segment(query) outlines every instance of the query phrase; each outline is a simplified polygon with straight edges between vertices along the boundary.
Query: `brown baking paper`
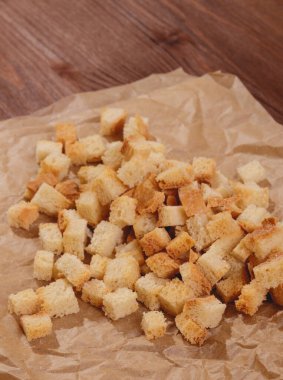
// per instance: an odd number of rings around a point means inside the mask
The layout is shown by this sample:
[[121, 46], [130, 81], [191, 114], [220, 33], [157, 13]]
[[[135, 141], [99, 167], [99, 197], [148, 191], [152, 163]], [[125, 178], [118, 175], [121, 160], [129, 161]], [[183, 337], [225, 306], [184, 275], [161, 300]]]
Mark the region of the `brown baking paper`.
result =
[[283, 372], [283, 314], [279, 308], [269, 303], [264, 304], [257, 315], [250, 317], [236, 314], [233, 306], [229, 306], [220, 326], [210, 331], [210, 337], [201, 348], [193, 346], [184, 341], [172, 322], [165, 337], [153, 342], [147, 341], [141, 332], [140, 325], [142, 310], [122, 320], [111, 322], [98, 310], [80, 301], [81, 313], [54, 320], [54, 333], [49, 337], [28, 343], [15, 318], [7, 313], [7, 295], [29, 287], [37, 288], [40, 284], [32, 279], [32, 265], [35, 252], [40, 246], [38, 239], [33, 237], [33, 232], [28, 234], [10, 229], [7, 225], [5, 214], [9, 206], [21, 199], [26, 182], [35, 174], [37, 169], [34, 155], [36, 140], [54, 137], [52, 125], [59, 120], [73, 121], [78, 125], [80, 137], [97, 131], [100, 107], [110, 104], [122, 106], [132, 114], [139, 113], [149, 118], [152, 133], [168, 146], [169, 156], [184, 160], [201, 155], [214, 157], [225, 174], [234, 177], [236, 166], [257, 158], [267, 169], [272, 201], [276, 206], [276, 216], [283, 217], [283, 201], [281, 195], [283, 187], [283, 127], [275, 122], [235, 76], [218, 72], [198, 77], [189, 76], [180, 70], [167, 74], [154, 75], [132, 84], [105, 90], [70, 96], [30, 116], [15, 118], [0, 123], [0, 155], [1, 175], [0, 270], [1, 275], [0, 298], [0, 379], [80, 380], [107, 379], [228, 379], [280, 379]]

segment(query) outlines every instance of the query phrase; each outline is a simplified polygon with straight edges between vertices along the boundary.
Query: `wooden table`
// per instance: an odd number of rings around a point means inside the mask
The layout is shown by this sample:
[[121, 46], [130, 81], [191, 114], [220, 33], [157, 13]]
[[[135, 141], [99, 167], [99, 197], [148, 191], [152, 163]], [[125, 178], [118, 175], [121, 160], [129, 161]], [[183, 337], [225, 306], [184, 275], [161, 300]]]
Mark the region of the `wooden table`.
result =
[[278, 122], [283, 123], [283, 109], [282, 105], [283, 91], [283, 1], [279, 0], [20, 0], [0, 0], [0, 119], [27, 114], [47, 105], [71, 93], [94, 90], [130, 82], [156, 72], [166, 72], [181, 66], [189, 73], [199, 75], [211, 71], [220, 70], [238, 75], [254, 95]]

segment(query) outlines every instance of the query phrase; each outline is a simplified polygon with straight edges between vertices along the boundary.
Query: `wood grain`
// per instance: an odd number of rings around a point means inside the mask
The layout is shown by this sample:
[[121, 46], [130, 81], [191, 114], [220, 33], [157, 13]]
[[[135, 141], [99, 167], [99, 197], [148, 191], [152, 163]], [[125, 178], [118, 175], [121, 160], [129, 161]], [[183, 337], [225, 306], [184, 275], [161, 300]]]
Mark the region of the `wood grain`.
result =
[[78, 0], [0, 0], [0, 119], [27, 114], [51, 103], [62, 97], [75, 92], [88, 91], [130, 82], [156, 72], [166, 72], [181, 66], [189, 73], [199, 75], [211, 71], [220, 70], [238, 75], [253, 94], [272, 115], [278, 121], [283, 123], [282, 97], [283, 93], [283, 1], [277, 0]]

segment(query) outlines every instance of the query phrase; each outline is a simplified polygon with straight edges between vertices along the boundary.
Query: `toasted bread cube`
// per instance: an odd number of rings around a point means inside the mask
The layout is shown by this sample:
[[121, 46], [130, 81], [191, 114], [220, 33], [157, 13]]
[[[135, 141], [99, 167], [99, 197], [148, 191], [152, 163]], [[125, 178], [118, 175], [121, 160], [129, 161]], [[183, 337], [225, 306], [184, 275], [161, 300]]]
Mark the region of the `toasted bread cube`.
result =
[[187, 219], [186, 214], [183, 207], [181, 206], [162, 206], [158, 211], [158, 217], [159, 215], [158, 222], [158, 226], [161, 227], [167, 227], [172, 226], [185, 225]]
[[149, 138], [148, 124], [148, 120], [147, 118], [137, 115], [134, 117], [130, 117], [127, 121], [124, 126], [123, 132], [123, 136], [124, 140], [132, 136], [142, 136], [147, 139], [148, 138]]
[[148, 213], [141, 215], [137, 215], [135, 221], [133, 225], [134, 232], [137, 239], [141, 239], [144, 235], [151, 231], [155, 229], [157, 225], [157, 217], [153, 214]]
[[51, 186], [45, 183], [43, 183], [35, 194], [31, 201], [32, 204], [38, 206], [40, 212], [44, 213], [51, 216], [57, 216], [58, 212], [61, 210], [70, 208], [71, 202], [59, 192]]
[[157, 185], [154, 176], [151, 175], [141, 183], [137, 185], [134, 191], [134, 196], [138, 203], [137, 208], [138, 213], [142, 214], [147, 213], [153, 213], [157, 211], [159, 207], [163, 205], [165, 198], [165, 194], [157, 190]]
[[147, 312], [144, 312], [142, 318], [141, 327], [145, 334], [147, 339], [150, 340], [158, 338], [164, 336], [166, 331], [167, 325], [166, 320], [162, 312], [158, 311], [151, 311]]
[[37, 205], [23, 201], [20, 201], [20, 202], [14, 205], [9, 208], [7, 213], [8, 223], [11, 227], [20, 228], [22, 228], [26, 230], [29, 230], [31, 225], [37, 220], [39, 216], [38, 207]]
[[39, 140], [36, 144], [36, 159], [37, 163], [40, 163], [40, 161], [44, 160], [48, 155], [53, 154], [61, 154], [62, 152], [63, 147], [62, 143], [46, 140]]
[[138, 304], [136, 300], [137, 294], [131, 290], [127, 288], [120, 288], [115, 291], [111, 293], [106, 294], [103, 299], [103, 308], [105, 315], [113, 320], [117, 320], [125, 317], [137, 311], [138, 309]]
[[270, 289], [270, 292], [272, 300], [274, 303], [280, 306], [283, 306], [283, 283], [281, 283], [281, 284], [274, 288]]
[[82, 300], [89, 303], [94, 306], [99, 308], [102, 307], [103, 303], [103, 298], [104, 298], [106, 294], [110, 293], [110, 289], [107, 287], [103, 281], [97, 279], [93, 279], [89, 281], [84, 283], [82, 290]]
[[138, 262], [140, 266], [144, 264], [146, 262], [145, 261], [142, 249], [140, 245], [136, 239], [134, 239], [127, 244], [123, 244], [115, 248], [117, 258], [120, 257], [130, 256], [136, 259]]
[[190, 217], [195, 215], [206, 211], [206, 207], [201, 190], [192, 188], [191, 186], [184, 186], [179, 189], [179, 197], [187, 217]]
[[253, 270], [254, 275], [257, 282], [267, 289], [274, 288], [283, 283], [283, 254], [273, 257], [262, 263], [254, 267]]
[[135, 290], [138, 296], [138, 300], [144, 304], [149, 310], [159, 310], [160, 304], [158, 297], [159, 293], [168, 281], [168, 280], [157, 277], [154, 273], [151, 272], [138, 279], [135, 284]]
[[155, 229], [150, 232], [149, 232], [143, 236], [143, 238], [139, 241], [142, 248], [147, 256], [151, 256], [155, 253], [159, 252], [163, 249], [168, 245], [170, 241], [170, 237], [167, 231], [163, 228], [155, 228]]
[[186, 301], [184, 306], [183, 313], [185, 314], [199, 325], [205, 328], [214, 328], [218, 326], [226, 309], [226, 305], [221, 303], [214, 295], [211, 295], [206, 297], [200, 298], [196, 298]]
[[91, 259], [90, 266], [90, 271], [91, 277], [94, 277], [95, 279], [102, 280], [105, 274], [106, 268], [108, 264], [108, 263], [112, 260], [107, 257], [102, 256], [98, 255], [93, 255]]
[[125, 138], [121, 151], [125, 159], [125, 160], [129, 160], [135, 155], [148, 155], [152, 152], [165, 154], [165, 146], [162, 144], [158, 142], [154, 141], [148, 141], [144, 139], [146, 138], [139, 136], [132, 136], [126, 139]]
[[192, 248], [189, 253], [189, 262], [194, 264], [198, 260], [201, 255], [193, 250]]
[[211, 185], [213, 189], [214, 189], [224, 197], [224, 198], [229, 197], [233, 195], [233, 189], [231, 185], [231, 181], [222, 173], [218, 170], [216, 170], [215, 174], [212, 179], [211, 181]]
[[42, 183], [46, 183], [53, 187], [59, 182], [58, 178], [51, 173], [38, 173], [36, 177], [28, 182], [27, 187], [25, 194], [25, 199], [31, 200], [34, 195], [35, 194]]
[[221, 212], [228, 211], [231, 213], [232, 217], [236, 218], [242, 213], [242, 209], [240, 209], [237, 205], [237, 198], [233, 196], [232, 197], [224, 198], [218, 196], [216, 197], [210, 197], [207, 202], [207, 207], [212, 209], [214, 213], [215, 211], [216, 213]]
[[104, 154], [106, 147], [104, 140], [101, 136], [96, 134], [97, 135], [93, 135], [79, 139], [79, 141], [82, 145], [84, 150], [86, 153], [86, 158], [89, 163], [100, 161], [103, 154]]
[[41, 304], [41, 311], [47, 313], [51, 317], [62, 317], [66, 315], [77, 313], [79, 312], [79, 307], [78, 302], [73, 290], [72, 286], [64, 279], [59, 279], [55, 281], [44, 287], [38, 288], [36, 292], [40, 300]]
[[249, 257], [252, 253], [253, 252], [246, 247], [246, 243], [249, 238], [249, 235], [246, 235], [237, 245], [233, 250], [232, 249], [231, 255], [240, 261], [245, 262]]
[[270, 215], [268, 211], [264, 208], [251, 204], [251, 205], [247, 206], [246, 208], [238, 218], [238, 222], [243, 229], [248, 232], [251, 232], [261, 227], [262, 225], [263, 220], [269, 217]]
[[80, 216], [88, 221], [88, 223], [94, 226], [98, 224], [103, 218], [104, 211], [103, 208], [99, 202], [97, 194], [95, 192], [87, 191], [82, 193], [81, 193], [79, 198], [76, 202], [76, 206], [78, 213]]
[[136, 199], [130, 197], [125, 195], [124, 195], [117, 198], [111, 203], [110, 208], [110, 212], [109, 221], [114, 224], [122, 228], [126, 226], [128, 226], [133, 225], [135, 221], [136, 211], [136, 207], [137, 203]]
[[249, 206], [250, 204], [267, 209], [269, 205], [269, 188], [263, 188], [259, 186], [254, 182], [248, 182], [244, 184], [240, 183], [241, 182], [236, 182], [233, 186], [234, 194], [238, 199], [238, 206], [243, 209]]
[[95, 166], [84, 166], [80, 167], [79, 171], [78, 171], [77, 175], [79, 179], [82, 184], [88, 183], [95, 179], [102, 174], [103, 174], [103, 172], [108, 170], [106, 166], [102, 164], [99, 164]]
[[41, 161], [40, 165], [42, 174], [43, 173], [50, 173], [50, 172], [61, 181], [68, 175], [71, 162], [71, 161], [67, 155], [63, 154], [58, 154], [54, 153], [56, 154], [49, 154], [45, 159]]
[[169, 257], [167, 253], [163, 252], [160, 252], [155, 254], [147, 259], [146, 263], [148, 266], [158, 277], [163, 278], [171, 278], [178, 273], [179, 268], [179, 264]]
[[114, 135], [118, 133], [123, 129], [127, 114], [125, 110], [120, 108], [107, 108], [103, 110], [102, 111], [100, 117], [100, 134], [104, 136], [109, 136]]
[[170, 256], [174, 259], [185, 259], [188, 252], [194, 245], [194, 241], [188, 233], [184, 231], [181, 231], [174, 239], [170, 241], [166, 247], [166, 250], [169, 255]]
[[238, 300], [235, 302], [236, 308], [238, 311], [251, 316], [255, 314], [257, 311], [260, 305], [262, 304], [266, 297], [267, 291], [267, 289], [265, 288], [258, 282], [254, 279], [248, 284], [242, 287], [241, 294]]
[[66, 180], [62, 182], [59, 182], [55, 187], [55, 189], [65, 196], [70, 202], [74, 205], [75, 200], [79, 198], [80, 193], [79, 188], [79, 186], [76, 181], [72, 180]]
[[201, 183], [201, 188], [202, 196], [204, 201], [207, 202], [211, 199], [217, 199], [221, 200], [223, 199], [221, 193], [214, 189], [209, 185], [205, 183]]
[[214, 285], [229, 271], [230, 267], [229, 263], [218, 256], [213, 254], [205, 253], [198, 260], [196, 265], [197, 265], [211, 284], [212, 286]]
[[66, 279], [78, 290], [80, 290], [85, 282], [89, 280], [90, 276], [90, 272], [89, 267], [85, 264], [81, 262], [79, 258], [69, 253], [65, 253], [56, 261], [55, 265], [58, 271], [63, 274]]
[[37, 251], [34, 259], [33, 270], [33, 275], [35, 279], [46, 281], [51, 281], [53, 272], [54, 257], [54, 253], [49, 251], [48, 251], [41, 250]]
[[144, 264], [140, 266], [141, 275], [144, 276], [149, 273], [152, 273], [150, 269], [146, 263], [144, 263]]
[[161, 290], [158, 295], [158, 297], [162, 310], [171, 315], [175, 316], [181, 313], [183, 309], [185, 302], [189, 299], [194, 297], [194, 294], [190, 288], [185, 285], [182, 281], [176, 278], [167, 283]]
[[39, 298], [33, 289], [26, 289], [24, 290], [19, 292], [15, 294], [10, 294], [8, 298], [8, 309], [10, 313], [13, 313], [17, 315], [17, 316], [29, 314], [33, 314], [39, 311], [40, 306], [40, 302]]
[[206, 255], [210, 255], [217, 256], [220, 258], [224, 258], [228, 255], [229, 256], [231, 252], [237, 245], [244, 235], [244, 234], [240, 229], [235, 231], [229, 235], [224, 236], [216, 240], [209, 248], [206, 252]]
[[212, 289], [212, 285], [202, 272], [198, 267], [198, 266], [193, 263], [189, 262], [188, 262], [181, 265], [180, 265], [179, 269], [182, 279], [187, 287], [187, 288], [191, 289], [192, 293], [193, 293], [194, 297], [197, 297], [209, 295]]
[[27, 315], [21, 316], [20, 321], [20, 323], [22, 327], [28, 341], [32, 341], [32, 340], [44, 337], [51, 334], [52, 332], [52, 323], [51, 319], [49, 315], [45, 313], [37, 313], [39, 314]]
[[116, 170], [121, 166], [124, 157], [122, 153], [121, 154], [121, 149], [123, 144], [121, 141], [117, 141], [109, 144], [106, 149], [102, 157], [102, 160], [103, 164], [108, 166]]
[[104, 277], [104, 282], [110, 289], [114, 290], [118, 288], [122, 288], [126, 287], [132, 289], [134, 288], [134, 285], [140, 276], [140, 271], [139, 266], [137, 261], [131, 257], [119, 257], [121, 258], [116, 258], [110, 261], [107, 265]]
[[156, 179], [161, 189], [167, 189], [178, 188], [186, 185], [191, 183], [193, 180], [193, 170], [191, 165], [189, 164], [182, 163], [167, 169], [163, 171], [157, 175]]
[[240, 230], [240, 228], [236, 221], [232, 218], [231, 214], [227, 211], [225, 211], [214, 215], [208, 223], [207, 225], [207, 229], [212, 240], [215, 240], [224, 236], [226, 236], [232, 234], [237, 230]]
[[216, 164], [215, 160], [209, 158], [201, 157], [197, 157], [193, 159], [193, 163], [192, 165], [194, 173], [195, 179], [200, 182], [206, 182], [210, 183], [215, 174], [216, 168]]
[[76, 141], [72, 143], [66, 142], [65, 147], [65, 153], [68, 157], [73, 165], [86, 165], [87, 161], [87, 152], [83, 143], [79, 141]]
[[59, 124], [55, 125], [56, 133], [56, 141], [64, 144], [68, 142], [71, 143], [75, 142], [77, 139], [77, 135], [75, 125], [74, 125], [70, 123], [57, 123]]
[[266, 177], [266, 172], [263, 166], [256, 160], [254, 160], [238, 168], [237, 169], [238, 174], [241, 179], [244, 183], [249, 182], [253, 182], [257, 183], [265, 179]]
[[62, 234], [57, 224], [58, 223], [41, 223], [39, 226], [39, 238], [40, 238], [43, 250], [48, 251], [54, 252], [56, 254], [61, 254], [63, 250], [63, 245]]
[[63, 234], [63, 242], [64, 252], [66, 252], [75, 255], [82, 260], [84, 259], [84, 251], [87, 238], [87, 221], [83, 219], [74, 219], [69, 222]]
[[237, 272], [220, 281], [216, 284], [216, 287], [217, 293], [223, 302], [228, 303], [234, 301], [240, 296], [241, 292], [242, 289], [245, 284], [247, 284], [247, 276], [245, 272], [245, 267], [241, 272]]
[[198, 252], [210, 245], [212, 242], [212, 240], [207, 229], [208, 219], [208, 218], [207, 214], [203, 213], [199, 213], [189, 218], [186, 222], [186, 224], [188, 232], [192, 238], [195, 242], [194, 246], [197, 251]]
[[64, 209], [64, 210], [59, 211], [58, 216], [58, 220], [57, 220], [60, 231], [64, 231], [69, 223], [73, 220], [76, 220], [81, 219], [79, 214], [78, 214], [76, 210], [72, 209], [67, 209], [69, 210]]
[[114, 249], [116, 245], [120, 244], [122, 240], [123, 232], [119, 227], [109, 222], [105, 221], [101, 221], [97, 226], [94, 231], [92, 239], [90, 244], [87, 249], [88, 253], [92, 254], [98, 254], [102, 256], [111, 257], [113, 254]]
[[117, 253], [116, 254], [115, 258], [126, 257], [131, 257], [135, 259], [141, 267], [143, 264], [144, 266], [145, 260], [143, 253], [139, 251], [135, 250], [131, 251], [124, 251]]
[[199, 325], [187, 316], [185, 313], [180, 313], [182, 314], [177, 315], [175, 319], [176, 326], [186, 340], [192, 344], [201, 346], [204, 342], [207, 337], [207, 330]]

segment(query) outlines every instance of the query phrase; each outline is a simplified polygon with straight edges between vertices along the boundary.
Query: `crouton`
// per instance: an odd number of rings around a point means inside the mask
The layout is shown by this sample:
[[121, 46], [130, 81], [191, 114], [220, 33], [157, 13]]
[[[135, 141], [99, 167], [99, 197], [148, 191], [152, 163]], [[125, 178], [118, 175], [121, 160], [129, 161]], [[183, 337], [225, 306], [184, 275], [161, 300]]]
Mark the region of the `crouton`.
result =
[[76, 201], [76, 206], [78, 213], [82, 218], [86, 219], [89, 224], [93, 226], [97, 225], [103, 218], [103, 217], [105, 213], [103, 208], [99, 202], [97, 194], [95, 192], [87, 191], [82, 193], [81, 193], [79, 197]]
[[247, 206], [240, 216], [237, 218], [239, 224], [245, 231], [250, 232], [254, 231], [256, 229], [260, 228], [262, 225], [263, 220], [269, 217], [270, 216], [269, 212], [264, 208], [260, 207], [258, 207], [252, 203], [251, 205]]
[[239, 229], [238, 231], [237, 229], [229, 235], [224, 236], [216, 240], [209, 248], [206, 252], [207, 255], [211, 255], [216, 256], [223, 258], [230, 254], [231, 252], [237, 245], [244, 235], [244, 233]]
[[36, 292], [38, 296], [41, 303], [41, 311], [48, 314], [51, 317], [62, 317], [66, 315], [77, 313], [79, 312], [79, 307], [78, 302], [71, 285], [67, 281], [63, 279], [59, 279], [55, 281], [44, 287], [38, 288]]
[[236, 308], [238, 311], [251, 316], [255, 314], [257, 311], [260, 305], [262, 304], [266, 297], [267, 291], [260, 283], [253, 279], [250, 283], [242, 287], [241, 294], [239, 298], [235, 303]]
[[161, 227], [165, 227], [181, 225], [185, 225], [187, 219], [186, 214], [183, 207], [181, 206], [162, 206], [158, 211], [158, 226]]
[[169, 257], [167, 253], [163, 252], [160, 252], [155, 254], [147, 259], [146, 263], [148, 266], [158, 277], [163, 278], [171, 278], [176, 274], [178, 273], [179, 268], [179, 264]]
[[17, 316], [37, 313], [39, 311], [40, 305], [40, 300], [36, 293], [35, 293], [33, 289], [26, 289], [14, 294], [10, 294], [8, 298], [8, 311], [17, 315]]
[[84, 260], [84, 250], [87, 238], [87, 221], [83, 219], [72, 219], [67, 225], [66, 229], [63, 233], [63, 243], [64, 251], [77, 256], [79, 259]]
[[178, 197], [177, 197], [174, 195], [167, 195], [166, 197], [165, 204], [169, 206], [175, 206], [179, 205]]
[[134, 288], [134, 285], [140, 276], [139, 266], [137, 261], [131, 257], [119, 257], [121, 258], [116, 258], [110, 261], [107, 265], [104, 277], [104, 282], [110, 289], [114, 290], [118, 288], [122, 288], [126, 287], [132, 289]]
[[194, 297], [194, 294], [190, 288], [185, 285], [182, 281], [176, 278], [167, 283], [161, 290], [158, 295], [158, 297], [162, 310], [171, 315], [175, 316], [181, 313], [183, 309], [185, 302], [189, 299]]
[[94, 306], [99, 308], [102, 307], [103, 303], [103, 298], [104, 298], [106, 294], [110, 293], [110, 289], [107, 287], [103, 281], [97, 279], [93, 279], [89, 281], [84, 283], [82, 290], [82, 300], [89, 303]]
[[133, 225], [135, 221], [137, 201], [134, 199], [130, 197], [124, 195], [117, 198], [111, 203], [110, 208], [110, 212], [109, 221], [114, 224], [122, 228], [126, 226], [128, 226]]
[[184, 231], [181, 231], [174, 239], [170, 241], [166, 247], [166, 250], [169, 255], [170, 256], [174, 259], [183, 259], [187, 257], [188, 252], [194, 245], [194, 241], [188, 233]]
[[51, 154], [41, 161], [40, 166], [41, 170], [40, 168], [41, 173], [51, 173], [60, 181], [61, 181], [68, 175], [71, 162], [69, 158], [69, 157], [64, 154]]
[[55, 189], [51, 186], [45, 183], [43, 183], [35, 194], [31, 201], [32, 204], [38, 206], [40, 212], [44, 213], [51, 216], [57, 216], [58, 212], [61, 210], [70, 208], [71, 203], [68, 199]]
[[87, 152], [84, 145], [81, 141], [76, 141], [72, 143], [67, 142], [65, 145], [65, 153], [68, 157], [73, 165], [77, 166], [82, 165], [86, 165], [88, 156], [87, 157]]
[[256, 160], [254, 160], [238, 168], [237, 169], [238, 174], [241, 179], [244, 183], [249, 182], [253, 182], [257, 183], [265, 179], [266, 177], [266, 172], [263, 166]]
[[187, 316], [185, 313], [180, 313], [182, 314], [177, 315], [175, 319], [176, 326], [186, 340], [192, 344], [201, 346], [204, 342], [207, 337], [207, 330], [199, 325]]
[[211, 284], [212, 286], [216, 284], [229, 270], [230, 269], [230, 265], [224, 260], [220, 257], [216, 255], [205, 253], [198, 260], [196, 264], [204, 274], [205, 276]]
[[62, 143], [46, 140], [39, 140], [36, 144], [36, 159], [37, 163], [40, 163], [40, 161], [44, 160], [48, 155], [53, 154], [61, 154], [62, 152], [63, 147]]
[[231, 185], [231, 181], [224, 175], [218, 170], [216, 170], [215, 174], [212, 179], [211, 182], [211, 184], [212, 188], [222, 195], [223, 198], [229, 197], [233, 195], [233, 189]]
[[233, 184], [234, 195], [238, 198], [238, 206], [243, 209], [244, 209], [251, 204], [260, 207], [267, 209], [269, 205], [269, 188], [263, 188], [259, 186], [254, 182], [248, 182], [244, 184], [240, 183], [241, 182], [237, 182]]
[[141, 215], [137, 215], [135, 221], [133, 225], [134, 232], [137, 239], [141, 239], [145, 234], [155, 229], [157, 225], [157, 217], [153, 214], [146, 213], [146, 214]]
[[148, 119], [137, 115], [134, 117], [130, 117], [125, 124], [123, 130], [123, 136], [124, 140], [130, 137], [131, 136], [142, 136], [147, 139], [150, 137], [148, 129]]
[[94, 180], [106, 170], [107, 173], [107, 169], [108, 170], [106, 166], [101, 164], [99, 164], [95, 166], [84, 166], [80, 167], [79, 171], [78, 171], [77, 175], [79, 179], [82, 184], [88, 183]]
[[49, 315], [45, 313], [40, 313], [36, 314], [30, 315], [25, 315], [20, 318], [20, 323], [22, 327], [28, 341], [32, 341], [32, 340], [44, 337], [51, 334], [52, 332], [52, 323], [51, 319]]
[[25, 199], [31, 200], [34, 195], [35, 194], [42, 183], [46, 183], [53, 187], [59, 182], [58, 178], [51, 173], [38, 173], [38, 174], [35, 179], [29, 181], [27, 185], [26, 191], [24, 195]]
[[38, 219], [39, 215], [38, 206], [34, 204], [23, 201], [20, 201], [20, 202], [12, 206], [8, 209], [7, 214], [8, 222], [9, 226], [17, 228], [22, 228], [26, 230], [29, 230], [31, 225]]
[[166, 320], [162, 312], [158, 311], [151, 311], [147, 312], [144, 312], [142, 318], [141, 327], [145, 334], [147, 339], [150, 340], [158, 338], [164, 336], [166, 331], [167, 325]]
[[131, 257], [135, 259], [137, 261], [140, 266], [144, 264], [145, 263], [145, 259], [143, 253], [141, 251], [137, 250], [133, 250], [131, 251], [123, 251], [116, 253], [116, 258], [123, 257]]
[[56, 141], [64, 144], [67, 142], [72, 143], [76, 141], [77, 139], [77, 135], [75, 125], [74, 125], [70, 123], [57, 123], [59, 124], [55, 125], [56, 135]]
[[272, 257], [266, 261], [258, 265], [253, 268], [253, 272], [256, 280], [262, 286], [267, 289], [274, 288], [283, 283], [283, 254], [279, 255], [274, 257]]
[[65, 181], [58, 183], [55, 187], [55, 189], [65, 196], [72, 204], [78, 199], [80, 194], [79, 189], [79, 185], [73, 180], [65, 180]]
[[183, 207], [187, 217], [190, 217], [195, 215], [206, 211], [206, 206], [202, 195], [202, 191], [198, 189], [194, 189], [189, 186], [184, 186], [186, 187], [181, 187], [179, 190], [179, 198]]
[[116, 170], [121, 166], [123, 159], [124, 158], [122, 152], [121, 154], [121, 150], [123, 143], [120, 141], [109, 143], [102, 157], [102, 160], [103, 164], [108, 166], [115, 170]]
[[94, 231], [94, 233], [90, 244], [87, 249], [87, 252], [91, 254], [98, 254], [102, 256], [111, 257], [113, 254], [114, 249], [116, 245], [120, 244], [122, 240], [123, 232], [119, 227], [109, 222], [105, 221], [101, 221], [97, 226]]
[[110, 260], [108, 257], [106, 257], [98, 255], [93, 255], [91, 259], [90, 266], [90, 271], [91, 277], [94, 277], [95, 279], [102, 280], [105, 274], [106, 268]]
[[212, 287], [210, 282], [209, 281], [198, 267], [198, 266], [193, 263], [189, 262], [180, 265], [179, 269], [182, 279], [185, 284], [191, 291], [194, 296], [195, 297], [199, 297], [209, 295], [211, 291]]
[[118, 246], [117, 245], [115, 249], [116, 253], [116, 256], [123, 253], [130, 252], [140, 252], [138, 253], [143, 254], [142, 248], [141, 247], [137, 239], [134, 239], [129, 242], [130, 243], [124, 244], [122, 244]]
[[39, 226], [39, 238], [40, 238], [43, 250], [48, 251], [54, 252], [56, 254], [61, 254], [63, 250], [63, 244], [62, 235], [57, 223], [41, 223]]
[[79, 141], [82, 145], [84, 150], [86, 153], [86, 159], [88, 163], [92, 163], [94, 162], [101, 161], [101, 158], [105, 151], [106, 147], [104, 140], [101, 136], [96, 134], [97, 135], [93, 135], [79, 139]]
[[242, 212], [242, 211], [237, 205], [237, 198], [233, 196], [232, 197], [224, 198], [218, 196], [216, 197], [212, 197], [208, 198], [207, 204], [207, 208], [208, 207], [212, 208], [214, 212], [219, 213], [217, 212], [229, 211], [233, 217], [237, 218]]
[[147, 213], [153, 213], [157, 211], [159, 207], [163, 205], [165, 199], [165, 195], [161, 192], [157, 190], [157, 186], [155, 180], [153, 176], [150, 176], [141, 183], [137, 185], [134, 191], [134, 196], [137, 201], [137, 210], [140, 214]]
[[154, 141], [150, 141], [144, 140], [146, 139], [141, 136], [130, 136], [129, 138], [125, 139], [121, 149], [121, 151], [124, 157], [127, 161], [131, 159], [134, 155], [148, 155], [152, 152], [165, 154], [165, 146], [162, 144], [158, 142]]
[[274, 288], [270, 289], [270, 294], [273, 302], [278, 305], [281, 306], [283, 306], [283, 283], [281, 283], [281, 284]]
[[158, 295], [162, 289], [169, 280], [158, 278], [155, 274], [151, 272], [140, 278], [136, 281], [135, 286], [135, 290], [137, 294], [137, 299], [141, 302], [150, 310], [159, 310], [160, 306], [160, 301], [159, 303]]
[[165, 189], [178, 188], [186, 185], [191, 183], [193, 180], [193, 170], [191, 165], [189, 164], [181, 163], [177, 165], [167, 169], [163, 171], [157, 175], [156, 179], [161, 189]]
[[189, 318], [191, 319], [199, 325], [205, 328], [214, 328], [218, 326], [226, 309], [226, 305], [220, 302], [214, 295], [211, 295], [206, 297], [200, 298], [196, 298], [186, 301], [183, 309], [183, 313]]
[[35, 279], [46, 281], [51, 281], [53, 272], [54, 257], [54, 253], [49, 251], [48, 251], [41, 250], [37, 251], [34, 259], [33, 270], [33, 275]]
[[207, 202], [211, 199], [216, 199], [220, 201], [223, 200], [222, 195], [218, 191], [214, 189], [209, 185], [205, 183], [201, 183], [201, 188], [202, 196], [204, 201]]
[[102, 111], [100, 117], [100, 134], [104, 136], [109, 136], [114, 135], [118, 133], [123, 129], [124, 125], [127, 115], [126, 111], [120, 108], [107, 108], [103, 110]]
[[64, 209], [60, 211], [59, 211], [57, 220], [60, 231], [64, 231], [70, 221], [74, 220], [81, 219], [79, 214], [78, 214], [76, 210], [72, 209], [67, 209], [69, 210]]
[[201, 255], [193, 250], [192, 248], [189, 253], [189, 262], [192, 263], [196, 263], [196, 262], [199, 258]]
[[222, 301], [226, 303], [226, 304], [234, 301], [240, 296], [243, 286], [247, 284], [247, 277], [245, 273], [245, 268], [243, 268], [242, 273], [236, 273], [229, 276], [220, 281], [216, 284], [216, 290], [218, 295], [221, 299]]
[[232, 218], [231, 214], [227, 211], [223, 211], [225, 212], [219, 213], [214, 215], [208, 223], [206, 227], [212, 240], [215, 240], [224, 236], [226, 236], [235, 233], [235, 231], [240, 231], [240, 228], [236, 221]]
[[127, 288], [118, 288], [115, 292], [106, 294], [103, 299], [103, 308], [105, 315], [113, 320], [117, 320], [125, 317], [137, 311], [138, 309], [138, 304], [136, 300], [137, 294], [131, 290]]
[[252, 253], [253, 252], [246, 247], [246, 243], [249, 238], [249, 235], [246, 235], [237, 245], [231, 252], [231, 255], [237, 259], [243, 262], [245, 262], [249, 257]]
[[155, 229], [150, 232], [149, 232], [143, 236], [143, 237], [139, 242], [143, 250], [147, 256], [151, 256], [155, 253], [159, 252], [163, 249], [168, 245], [170, 241], [170, 237], [166, 230], [163, 228], [155, 228]]
[[197, 157], [193, 159], [193, 163], [192, 165], [195, 179], [200, 182], [206, 182], [210, 183], [215, 174], [216, 168], [216, 164], [215, 160], [209, 158], [201, 157]]
[[202, 250], [211, 244], [212, 240], [207, 229], [207, 225], [209, 220], [207, 214], [205, 213], [199, 213], [189, 218], [186, 222], [186, 224], [188, 232], [192, 238], [194, 240], [195, 244], [194, 246], [197, 252], [201, 251]]
[[69, 253], [65, 253], [56, 261], [55, 265], [58, 271], [63, 274], [66, 279], [78, 290], [80, 290], [85, 282], [89, 280], [90, 276], [90, 272], [89, 267], [85, 264], [81, 262], [79, 258]]

